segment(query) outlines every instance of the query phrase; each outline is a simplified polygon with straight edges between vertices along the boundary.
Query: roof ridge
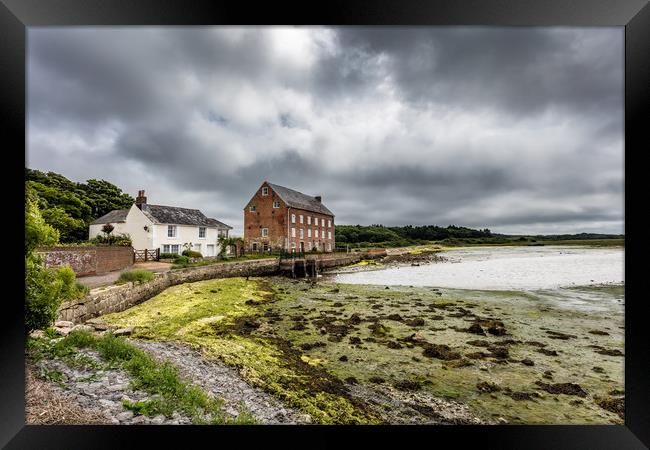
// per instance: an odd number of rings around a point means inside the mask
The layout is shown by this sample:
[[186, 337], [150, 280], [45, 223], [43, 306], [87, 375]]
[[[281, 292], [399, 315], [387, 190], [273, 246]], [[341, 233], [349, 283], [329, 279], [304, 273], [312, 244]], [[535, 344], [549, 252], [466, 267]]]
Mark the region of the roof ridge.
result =
[[189, 208], [174, 206], [167, 205], [163, 205], [151, 204], [147, 203], [144, 205], [151, 206], [161, 207], [168, 208], [173, 208], [189, 210], [193, 211], [197, 211], [201, 212], [199, 209], [195, 208]]
[[272, 186], [276, 186], [293, 192], [306, 196], [313, 198], [317, 197], [315, 196], [313, 196], [308, 194], [304, 194], [304, 193], [294, 189], [286, 187], [287, 186], [278, 185], [273, 183], [267, 182], [268, 184]]

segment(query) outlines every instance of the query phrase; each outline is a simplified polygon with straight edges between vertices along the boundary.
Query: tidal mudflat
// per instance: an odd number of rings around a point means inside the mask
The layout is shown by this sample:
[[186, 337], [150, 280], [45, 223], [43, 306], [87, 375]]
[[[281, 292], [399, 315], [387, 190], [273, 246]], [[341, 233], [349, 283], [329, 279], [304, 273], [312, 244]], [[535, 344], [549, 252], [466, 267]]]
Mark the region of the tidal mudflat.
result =
[[206, 281], [173, 287], [152, 299], [123, 312], [103, 317], [106, 322], [119, 326], [136, 326], [134, 338], [185, 342], [200, 351], [206, 359], [218, 359], [237, 369], [244, 380], [271, 393], [290, 407], [305, 413], [316, 423], [491, 423], [598, 424], [623, 423], [623, 364], [624, 358], [623, 285], [575, 287], [569, 288], [607, 301], [599, 302], [600, 309], [562, 308], [543, 291], [475, 290], [430, 287], [345, 284], [322, 279], [315, 281], [272, 278], [236, 278]]

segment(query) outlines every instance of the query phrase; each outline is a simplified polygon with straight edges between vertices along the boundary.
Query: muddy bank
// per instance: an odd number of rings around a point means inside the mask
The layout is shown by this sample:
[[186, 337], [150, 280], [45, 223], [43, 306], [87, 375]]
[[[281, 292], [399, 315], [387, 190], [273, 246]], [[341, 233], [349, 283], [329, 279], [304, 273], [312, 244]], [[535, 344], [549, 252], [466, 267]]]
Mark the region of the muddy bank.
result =
[[200, 349], [205, 356], [235, 368], [245, 381], [271, 394], [284, 405], [309, 415], [318, 423], [623, 423], [619, 414], [622, 395], [609, 402], [609, 392], [623, 390], [623, 326], [622, 308], [600, 313], [559, 310], [529, 293], [402, 287], [347, 285], [281, 278], [216, 280], [178, 286], [139, 306], [104, 318], [118, 326], [136, 326], [136, 336], [157, 340], [176, 340]]
[[450, 260], [445, 256], [441, 255], [442, 250], [404, 250], [402, 251], [394, 251], [386, 256], [376, 260], [363, 260], [357, 263], [324, 271], [324, 275], [328, 275], [359, 272], [385, 269], [391, 267], [398, 267], [407, 266], [416, 267], [427, 264], [448, 262]]

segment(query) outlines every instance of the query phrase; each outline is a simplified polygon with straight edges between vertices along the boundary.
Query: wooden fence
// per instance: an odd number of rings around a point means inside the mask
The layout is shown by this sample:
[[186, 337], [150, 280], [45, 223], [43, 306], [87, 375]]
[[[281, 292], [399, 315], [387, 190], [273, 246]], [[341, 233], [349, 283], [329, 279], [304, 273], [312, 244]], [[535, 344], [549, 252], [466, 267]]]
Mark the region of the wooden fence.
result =
[[148, 250], [150, 249], [138, 250], [134, 250], [134, 260], [135, 262], [158, 261], [160, 258], [160, 248], [156, 249]]

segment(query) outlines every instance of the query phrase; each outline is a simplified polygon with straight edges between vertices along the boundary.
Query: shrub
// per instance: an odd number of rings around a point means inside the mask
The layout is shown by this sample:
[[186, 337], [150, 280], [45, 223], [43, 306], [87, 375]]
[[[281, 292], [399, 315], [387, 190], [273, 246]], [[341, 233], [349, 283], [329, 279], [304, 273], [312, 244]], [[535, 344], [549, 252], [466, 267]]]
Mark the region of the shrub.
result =
[[56, 269], [49, 269], [42, 266], [40, 260], [29, 257], [26, 261], [25, 284], [25, 300], [26, 304], [25, 315], [25, 324], [27, 332], [34, 330], [47, 328], [56, 320], [58, 308], [63, 301], [82, 297], [87, 293], [88, 289], [76, 282], [75, 275], [70, 267], [64, 267]]
[[145, 270], [135, 269], [137, 270], [126, 271], [121, 273], [115, 284], [123, 284], [129, 282], [136, 282], [141, 283], [152, 280], [154, 277], [153, 273]]
[[178, 257], [179, 255], [175, 253], [160, 253], [160, 259], [174, 259]]
[[39, 208], [28, 190], [25, 205], [25, 332], [50, 327], [56, 318], [58, 308], [63, 301], [83, 296], [88, 291], [84, 288], [80, 288], [70, 267], [65, 267], [57, 269], [47, 268], [43, 266], [41, 258], [33, 252], [36, 247], [57, 244], [59, 233], [43, 221]]
[[107, 245], [128, 246], [132, 246], [132, 241], [129, 235], [124, 233], [116, 235], [110, 235], [104, 236], [102, 235], [98, 235], [90, 240], [90, 242], [95, 245]]
[[182, 253], [182, 255], [187, 257], [190, 258], [201, 258], [203, 257], [201, 253], [196, 251], [190, 250], [184, 250]]
[[174, 264], [179, 265], [184, 265], [189, 264], [189, 258], [186, 256], [179, 256], [177, 255], [174, 260]]

